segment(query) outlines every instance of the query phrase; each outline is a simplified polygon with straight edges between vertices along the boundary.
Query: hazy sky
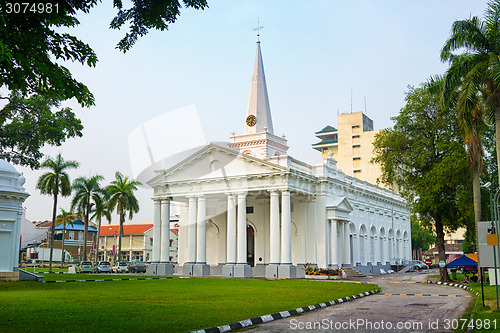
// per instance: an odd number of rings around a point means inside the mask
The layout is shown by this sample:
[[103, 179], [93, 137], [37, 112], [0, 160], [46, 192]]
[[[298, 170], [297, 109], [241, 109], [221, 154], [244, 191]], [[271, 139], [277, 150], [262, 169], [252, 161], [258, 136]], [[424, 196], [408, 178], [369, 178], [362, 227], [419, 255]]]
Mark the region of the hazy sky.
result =
[[[139, 40], [132, 50], [124, 54], [114, 48], [126, 32], [107, 29], [115, 12], [109, 0], [99, 4], [90, 14], [80, 15], [81, 26], [70, 31], [92, 46], [100, 60], [95, 68], [87, 68], [77, 64], [66, 64], [77, 79], [85, 83], [95, 95], [96, 105], [88, 110], [71, 101], [64, 105], [72, 107], [85, 126], [83, 138], [69, 140], [60, 147], [48, 147], [43, 151], [52, 157], [61, 152], [64, 158], [79, 161], [82, 167], [69, 173], [72, 178], [99, 173], [106, 178], [104, 185], [113, 180], [115, 171], [132, 176], [128, 147], [128, 135], [140, 124], [172, 110], [195, 104], [206, 141], [227, 141], [232, 132], [243, 133], [256, 45], [257, 18], [264, 28], [261, 32], [261, 46], [275, 134], [286, 134], [290, 155], [312, 164], [321, 163], [321, 154], [310, 147], [318, 141], [313, 134], [327, 125], [336, 126], [337, 112], [350, 112], [352, 90], [352, 111], [365, 111], [365, 97], [367, 115], [373, 119], [375, 130], [392, 126], [391, 117], [396, 116], [403, 106], [407, 85], [418, 85], [431, 75], [444, 73], [448, 65], [439, 60], [440, 49], [449, 35], [453, 21], [474, 16], [483, 17], [487, 0], [363, 0], [336, 1], [244, 0], [209, 0], [209, 8], [202, 11], [183, 9], [177, 22], [164, 32], [153, 31]], [[26, 177], [25, 189], [32, 195], [25, 202], [28, 220], [51, 219], [52, 197], [40, 195], [35, 185], [43, 170], [34, 171], [16, 166]], [[141, 209], [132, 222], [153, 222], [152, 189], [141, 189], [139, 194]], [[59, 200], [59, 207], [68, 210], [70, 198]], [[112, 223], [119, 223], [116, 214]], [[190, 128], [185, 128], [187, 138]], [[164, 145], [176, 145], [174, 141]]]

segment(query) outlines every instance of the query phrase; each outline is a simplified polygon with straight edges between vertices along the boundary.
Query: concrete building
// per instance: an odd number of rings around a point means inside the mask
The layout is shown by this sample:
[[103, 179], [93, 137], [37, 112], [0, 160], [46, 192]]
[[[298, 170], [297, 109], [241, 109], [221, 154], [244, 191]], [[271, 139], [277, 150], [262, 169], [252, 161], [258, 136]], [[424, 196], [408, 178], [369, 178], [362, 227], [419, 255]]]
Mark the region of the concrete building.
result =
[[[168, 227], [171, 201], [180, 203], [179, 238], [179, 272], [191, 276], [219, 275], [234, 277], [264, 276], [270, 278], [293, 278], [304, 274], [303, 267], [307, 263], [323, 268], [351, 266], [364, 273], [379, 272], [380, 268], [388, 269], [391, 263], [400, 262], [411, 258], [410, 226], [409, 213], [405, 202], [398, 194], [346, 174], [337, 167], [337, 163], [331, 156], [318, 165], [310, 165], [287, 155], [287, 140], [275, 135], [271, 117], [260, 44], [258, 41], [246, 118], [243, 119], [244, 135], [231, 135], [229, 144], [208, 144], [196, 150], [173, 166], [158, 170], [148, 183], [154, 190], [154, 239], [162, 240], [153, 244], [151, 272], [169, 272], [169, 258]], [[361, 135], [358, 129], [351, 134]]]
[[337, 160], [338, 166], [345, 174], [376, 184], [377, 180], [381, 173], [381, 165], [369, 163], [373, 156], [373, 143], [375, 136], [380, 130], [373, 130], [373, 121], [362, 112], [351, 113], [339, 114], [337, 117], [337, 129], [331, 126], [327, 126], [315, 134], [321, 141], [311, 146], [322, 153], [322, 159], [325, 160], [330, 156]]

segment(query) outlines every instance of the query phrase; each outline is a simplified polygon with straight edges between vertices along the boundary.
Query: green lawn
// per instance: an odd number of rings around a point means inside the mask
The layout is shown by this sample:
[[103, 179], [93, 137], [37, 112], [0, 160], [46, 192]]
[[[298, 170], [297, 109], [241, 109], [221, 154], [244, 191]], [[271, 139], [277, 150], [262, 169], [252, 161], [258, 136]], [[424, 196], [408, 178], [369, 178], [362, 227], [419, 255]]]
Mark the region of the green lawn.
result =
[[377, 289], [376, 285], [321, 281], [293, 280], [234, 279], [201, 278], [175, 278], [162, 280], [55, 283], [19, 282], [0, 282], [0, 332], [35, 332], [124, 331], [183, 332], [231, 323], [258, 316], [292, 309], [335, 299]]
[[[478, 320], [477, 323], [483, 323], [488, 319], [491, 323], [492, 327], [488, 330], [489, 329], [475, 329], [471, 332], [500, 332], [500, 312], [496, 311], [496, 295], [495, 286], [491, 286], [486, 282], [482, 285], [484, 285], [484, 291], [485, 307], [482, 306], [481, 287], [481, 283], [472, 283], [470, 286], [472, 289], [479, 293], [479, 295], [476, 300], [476, 307], [473, 316], [474, 320]], [[496, 330], [494, 330], [494, 325], [496, 325]]]

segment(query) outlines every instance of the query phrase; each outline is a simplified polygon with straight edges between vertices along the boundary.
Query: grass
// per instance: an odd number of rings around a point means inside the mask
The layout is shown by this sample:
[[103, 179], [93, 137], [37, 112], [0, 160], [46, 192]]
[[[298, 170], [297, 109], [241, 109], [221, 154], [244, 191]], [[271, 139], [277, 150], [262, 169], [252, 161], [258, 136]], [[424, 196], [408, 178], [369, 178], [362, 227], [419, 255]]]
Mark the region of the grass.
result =
[[174, 278], [163, 280], [124, 281], [68, 283], [0, 282], [0, 327], [2, 332], [17, 332], [22, 331], [37, 332], [102, 331], [150, 331], [183, 332], [227, 324], [254, 317], [318, 303], [377, 289], [376, 285], [321, 281], [244, 279], [192, 278], [183, 279]]
[[[465, 284], [479, 294], [476, 298], [472, 308], [468, 308], [466, 312], [462, 318], [467, 319], [467, 323], [472, 323], [474, 327], [471, 332], [483, 333], [484, 332], [500, 332], [500, 312], [496, 311], [496, 295], [495, 286], [490, 286], [487, 280], [483, 282], [484, 292], [485, 306], [482, 305], [481, 286], [481, 282], [474, 282], [467, 284]], [[457, 274], [457, 279], [452, 282], [462, 284], [461, 282], [464, 278], [464, 274]], [[482, 325], [488, 321], [490, 322], [490, 329], [477, 329]], [[430, 277], [439, 280], [439, 275]]]

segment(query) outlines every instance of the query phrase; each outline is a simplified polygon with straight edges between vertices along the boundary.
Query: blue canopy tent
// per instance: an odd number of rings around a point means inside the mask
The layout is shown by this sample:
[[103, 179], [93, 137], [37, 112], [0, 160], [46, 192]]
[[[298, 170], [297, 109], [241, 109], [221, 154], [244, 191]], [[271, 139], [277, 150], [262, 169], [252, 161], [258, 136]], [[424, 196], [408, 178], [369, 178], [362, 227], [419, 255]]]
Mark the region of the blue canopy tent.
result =
[[462, 256], [454, 260], [447, 264], [447, 267], [477, 267], [478, 265], [477, 261], [474, 260], [465, 255], [462, 255]]

